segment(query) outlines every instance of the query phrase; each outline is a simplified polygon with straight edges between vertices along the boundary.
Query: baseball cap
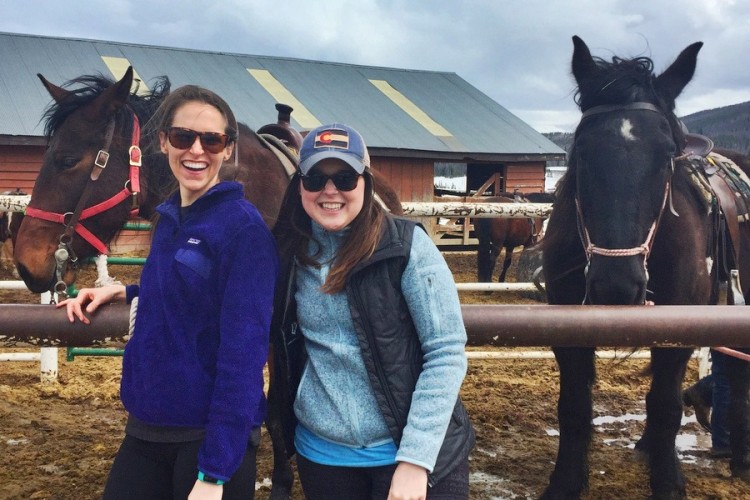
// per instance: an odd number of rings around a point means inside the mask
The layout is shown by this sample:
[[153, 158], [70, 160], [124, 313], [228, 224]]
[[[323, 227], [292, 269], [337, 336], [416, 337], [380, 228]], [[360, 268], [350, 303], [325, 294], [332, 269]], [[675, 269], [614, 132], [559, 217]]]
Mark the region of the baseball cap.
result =
[[368, 150], [362, 137], [355, 129], [343, 124], [331, 124], [317, 127], [309, 132], [304, 139], [299, 154], [299, 167], [302, 174], [306, 176], [316, 164], [322, 160], [330, 158], [334, 158], [344, 161], [360, 174], [370, 167], [370, 160]]

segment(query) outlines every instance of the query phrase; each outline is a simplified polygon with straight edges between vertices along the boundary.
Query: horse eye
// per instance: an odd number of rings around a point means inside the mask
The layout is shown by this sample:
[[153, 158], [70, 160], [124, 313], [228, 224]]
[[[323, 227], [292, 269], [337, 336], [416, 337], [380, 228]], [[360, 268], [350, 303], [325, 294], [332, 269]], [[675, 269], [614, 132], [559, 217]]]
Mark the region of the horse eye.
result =
[[73, 167], [78, 163], [79, 159], [74, 157], [68, 156], [64, 157], [62, 157], [58, 162], [59, 166], [64, 169], [68, 169]]

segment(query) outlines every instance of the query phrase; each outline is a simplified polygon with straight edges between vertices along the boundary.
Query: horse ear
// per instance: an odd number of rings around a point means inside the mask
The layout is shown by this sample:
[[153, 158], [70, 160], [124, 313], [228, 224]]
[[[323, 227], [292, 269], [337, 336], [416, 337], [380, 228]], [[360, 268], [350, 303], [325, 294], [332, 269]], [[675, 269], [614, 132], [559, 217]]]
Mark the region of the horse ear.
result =
[[51, 96], [58, 104], [62, 102], [71, 92], [53, 84], [44, 78], [42, 74], [38, 73], [37, 75], [43, 85]]
[[597, 67], [589, 49], [583, 40], [577, 36], [572, 37], [574, 48], [572, 60], [572, 72], [579, 86], [581, 82], [587, 80], [593, 73], [597, 71]]
[[660, 94], [668, 100], [668, 102], [674, 103], [675, 100], [693, 77], [697, 62], [697, 57], [698, 53], [703, 46], [703, 42], [696, 42], [684, 49], [673, 63], [661, 74], [656, 78], [656, 87]]
[[86, 111], [87, 116], [93, 120], [100, 118], [109, 117], [119, 110], [128, 100], [133, 80], [133, 71], [132, 66], [129, 66], [122, 78], [117, 82], [105, 90], [92, 102], [90, 107]]

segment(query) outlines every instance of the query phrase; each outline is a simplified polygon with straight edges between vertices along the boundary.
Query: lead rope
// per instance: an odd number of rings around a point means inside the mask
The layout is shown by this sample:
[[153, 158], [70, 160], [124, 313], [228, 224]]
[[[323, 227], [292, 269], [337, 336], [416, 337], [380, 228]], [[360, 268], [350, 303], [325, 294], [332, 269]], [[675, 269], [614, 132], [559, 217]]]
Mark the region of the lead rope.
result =
[[138, 297], [134, 297], [132, 300], [130, 305], [129, 320], [128, 337], [132, 338], [134, 332], [136, 315], [138, 306]]

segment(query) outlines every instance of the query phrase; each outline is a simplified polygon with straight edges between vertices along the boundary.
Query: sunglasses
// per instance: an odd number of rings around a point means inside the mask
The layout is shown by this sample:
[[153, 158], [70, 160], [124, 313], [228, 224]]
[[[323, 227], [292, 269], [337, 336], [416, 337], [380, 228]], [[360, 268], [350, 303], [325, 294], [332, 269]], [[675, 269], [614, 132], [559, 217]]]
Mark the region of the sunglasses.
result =
[[221, 153], [225, 148], [230, 138], [225, 134], [213, 132], [198, 132], [190, 129], [177, 127], [172, 127], [167, 130], [167, 135], [169, 142], [173, 147], [181, 150], [190, 149], [195, 142], [196, 138], [199, 138], [202, 148], [210, 153], [215, 154]]
[[342, 191], [351, 191], [356, 188], [360, 174], [345, 171], [329, 175], [316, 174], [308, 175], [301, 175], [301, 181], [305, 190], [311, 192], [318, 192], [324, 189], [329, 179], [332, 180], [337, 190]]

